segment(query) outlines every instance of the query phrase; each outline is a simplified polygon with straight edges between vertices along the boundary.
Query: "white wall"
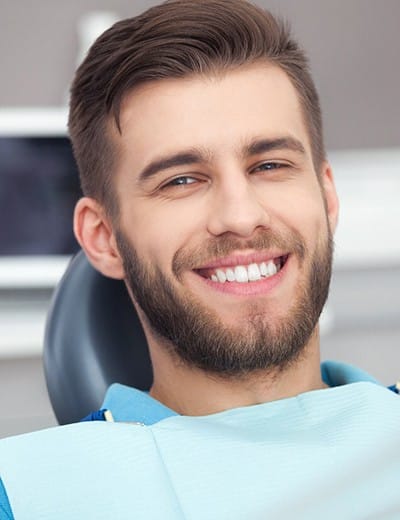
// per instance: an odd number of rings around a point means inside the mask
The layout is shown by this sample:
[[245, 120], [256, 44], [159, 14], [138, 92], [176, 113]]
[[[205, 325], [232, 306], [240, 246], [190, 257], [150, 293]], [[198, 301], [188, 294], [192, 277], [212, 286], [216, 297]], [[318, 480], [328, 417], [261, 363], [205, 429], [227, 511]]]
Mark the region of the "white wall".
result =
[[[400, 89], [400, 69], [399, 65], [400, 43], [400, 1], [393, 0], [257, 0], [257, 4], [267, 7], [289, 19], [297, 36], [309, 53], [315, 78], [320, 91], [325, 120], [328, 149], [400, 147], [400, 110], [398, 102]], [[0, 106], [32, 105], [36, 106], [59, 105], [65, 101], [67, 89], [74, 70], [78, 50], [77, 21], [83, 14], [93, 10], [111, 9], [121, 17], [135, 15], [145, 7], [158, 3], [153, 0], [72, 0], [65, 2], [50, 0], [0, 0], [0, 40], [1, 58]]]

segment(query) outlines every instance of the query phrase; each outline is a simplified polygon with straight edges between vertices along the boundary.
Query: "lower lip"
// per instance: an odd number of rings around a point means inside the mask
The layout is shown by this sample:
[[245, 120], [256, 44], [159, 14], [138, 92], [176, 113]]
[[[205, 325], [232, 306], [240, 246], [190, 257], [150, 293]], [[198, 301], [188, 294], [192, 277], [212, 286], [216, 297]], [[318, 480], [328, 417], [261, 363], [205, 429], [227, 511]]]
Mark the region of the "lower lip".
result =
[[285, 263], [278, 273], [267, 278], [263, 278], [257, 281], [247, 282], [242, 283], [238, 282], [224, 282], [226, 283], [215, 282], [207, 278], [202, 277], [199, 275], [195, 275], [199, 278], [206, 284], [213, 289], [226, 294], [242, 296], [250, 296], [268, 293], [274, 289], [282, 280], [285, 275], [290, 258], [288, 257]]

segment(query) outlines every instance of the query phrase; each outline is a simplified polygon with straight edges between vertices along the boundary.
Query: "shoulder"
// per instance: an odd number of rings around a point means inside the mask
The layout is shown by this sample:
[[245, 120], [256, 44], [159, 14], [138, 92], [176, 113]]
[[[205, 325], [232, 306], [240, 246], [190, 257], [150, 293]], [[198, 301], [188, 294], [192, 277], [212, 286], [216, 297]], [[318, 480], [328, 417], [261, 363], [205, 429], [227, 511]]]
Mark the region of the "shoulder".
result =
[[[71, 496], [86, 515], [79, 516], [88, 519], [94, 504], [101, 504], [107, 511], [107, 497], [114, 496], [116, 503], [129, 504], [134, 500], [130, 496], [135, 488], [139, 491], [135, 503], [142, 503], [144, 509], [150, 500], [149, 494], [160, 471], [160, 459], [158, 449], [151, 431], [146, 427], [125, 423], [88, 422], [58, 427], [0, 440], [0, 476], [3, 482], [3, 495], [0, 494], [0, 519], [12, 520], [11, 510], [17, 518], [75, 518], [70, 511], [74, 506], [71, 502]], [[43, 504], [53, 515], [41, 516]], [[60, 511], [64, 511], [60, 517]]]
[[7, 438], [0, 440], [0, 475], [9, 495], [9, 487], [10, 479], [21, 484], [22, 479], [29, 487], [29, 481], [42, 482], [51, 482], [52, 478], [58, 480], [61, 468], [64, 476], [74, 479], [77, 471], [89, 474], [96, 470], [101, 471], [105, 464], [105, 460], [121, 457], [125, 446], [131, 446], [134, 454], [154, 452], [154, 443], [151, 432], [139, 426], [121, 423], [93, 422], [87, 422], [55, 427], [27, 434]]
[[24, 461], [36, 459], [41, 462], [43, 454], [54, 455], [59, 461], [61, 457], [90, 456], [106, 446], [115, 445], [126, 440], [132, 443], [144, 444], [151, 440], [151, 434], [144, 428], [134, 424], [126, 423], [111, 423], [100, 421], [92, 421], [60, 426], [6, 438], [0, 440], [0, 473], [5, 460], [18, 454], [18, 465]]

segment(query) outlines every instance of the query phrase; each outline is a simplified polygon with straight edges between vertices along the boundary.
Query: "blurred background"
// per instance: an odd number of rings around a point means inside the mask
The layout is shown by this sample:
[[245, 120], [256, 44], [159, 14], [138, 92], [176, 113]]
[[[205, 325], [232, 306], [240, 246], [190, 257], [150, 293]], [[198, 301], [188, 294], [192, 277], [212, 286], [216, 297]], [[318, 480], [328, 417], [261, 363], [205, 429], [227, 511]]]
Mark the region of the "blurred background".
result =
[[[45, 317], [53, 289], [77, 247], [71, 228], [73, 206], [79, 195], [79, 184], [66, 133], [68, 87], [76, 67], [95, 37], [116, 20], [137, 14], [157, 2], [141, 0], [72, 0], [65, 2], [51, 0], [23, 1], [0, 0], [0, 363], [0, 437], [53, 425], [55, 421], [47, 395], [41, 362], [41, 354]], [[290, 20], [296, 36], [307, 50], [322, 103], [326, 140], [341, 202], [341, 217], [336, 239], [336, 262], [330, 297], [322, 319], [322, 357], [353, 363], [365, 369], [385, 384], [392, 384], [400, 378], [400, 113], [399, 103], [400, 3], [396, 0], [355, 0], [322, 2], [315, 0], [257, 0], [258, 4]]]

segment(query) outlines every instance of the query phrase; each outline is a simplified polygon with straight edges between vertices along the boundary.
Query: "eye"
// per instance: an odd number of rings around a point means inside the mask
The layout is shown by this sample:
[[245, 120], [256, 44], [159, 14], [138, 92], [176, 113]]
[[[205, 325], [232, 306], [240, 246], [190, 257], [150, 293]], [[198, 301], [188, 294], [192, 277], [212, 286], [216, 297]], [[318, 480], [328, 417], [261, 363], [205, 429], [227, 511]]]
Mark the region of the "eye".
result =
[[187, 175], [180, 175], [165, 182], [160, 186], [159, 190], [170, 190], [176, 188], [176, 189], [190, 187], [194, 186], [200, 182], [200, 179], [193, 176]]
[[288, 165], [284, 163], [278, 162], [264, 162], [257, 166], [253, 169], [252, 168], [251, 173], [257, 172], [264, 171], [276, 170], [281, 168], [288, 167]]
[[194, 178], [189, 176], [181, 176], [173, 179], [164, 185], [165, 186], [177, 186], [193, 184], [194, 183], [198, 180]]

